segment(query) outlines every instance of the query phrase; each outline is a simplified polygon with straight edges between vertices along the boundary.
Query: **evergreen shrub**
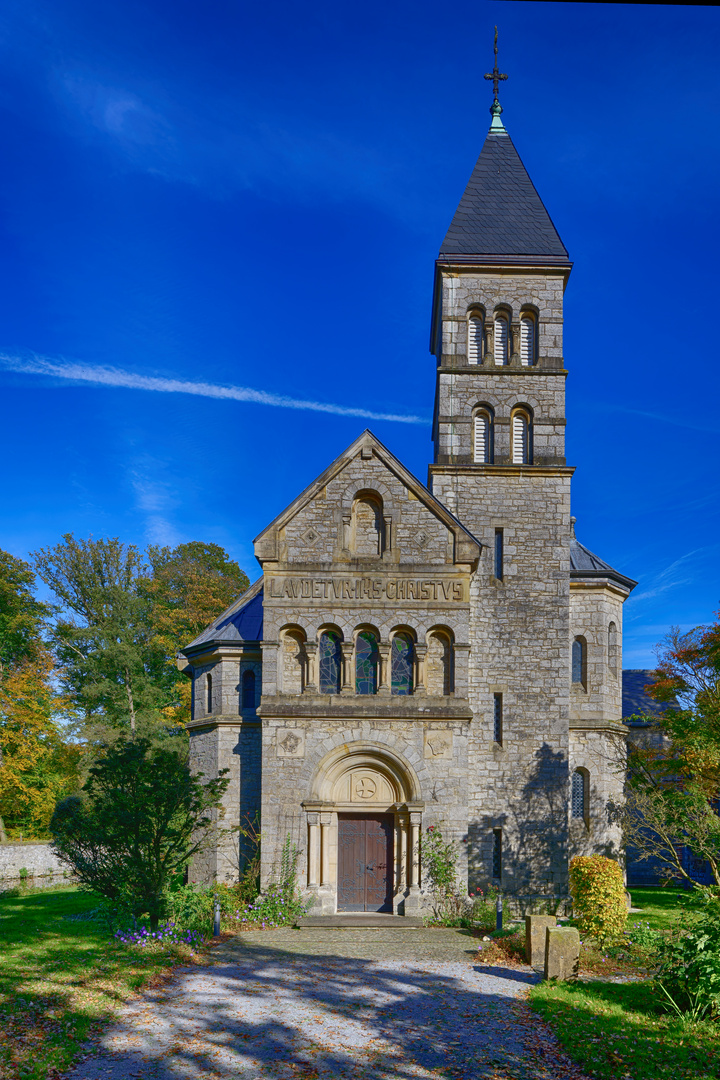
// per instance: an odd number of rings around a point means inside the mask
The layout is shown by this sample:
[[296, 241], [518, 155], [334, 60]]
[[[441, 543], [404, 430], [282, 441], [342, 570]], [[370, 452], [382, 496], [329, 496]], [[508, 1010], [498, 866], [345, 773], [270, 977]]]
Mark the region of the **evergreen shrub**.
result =
[[582, 933], [596, 939], [601, 946], [609, 939], [621, 934], [625, 927], [627, 919], [627, 906], [622, 869], [616, 861], [600, 855], [574, 857], [570, 862], [570, 890], [573, 901], [573, 914]]

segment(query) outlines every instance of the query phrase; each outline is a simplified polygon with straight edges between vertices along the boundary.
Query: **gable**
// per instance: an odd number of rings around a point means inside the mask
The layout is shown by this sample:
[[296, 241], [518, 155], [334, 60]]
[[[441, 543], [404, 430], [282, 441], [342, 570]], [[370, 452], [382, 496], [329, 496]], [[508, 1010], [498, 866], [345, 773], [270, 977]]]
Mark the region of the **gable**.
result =
[[480, 544], [454, 517], [370, 432], [366, 432], [255, 539], [255, 554], [265, 569], [265, 563], [301, 567], [305, 565], [341, 566], [382, 566], [451, 567], [457, 564], [475, 564], [480, 554]]

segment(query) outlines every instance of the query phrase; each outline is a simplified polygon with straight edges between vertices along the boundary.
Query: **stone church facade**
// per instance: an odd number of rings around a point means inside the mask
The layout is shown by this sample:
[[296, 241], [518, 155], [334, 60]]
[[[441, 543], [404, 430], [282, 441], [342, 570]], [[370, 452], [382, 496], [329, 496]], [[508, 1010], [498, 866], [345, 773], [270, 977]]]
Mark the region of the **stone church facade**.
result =
[[186, 649], [178, 663], [193, 680], [193, 719], [189, 726], [192, 766], [209, 776], [226, 767], [231, 773], [215, 844], [195, 861], [194, 879], [236, 879], [243, 844], [233, 827], [258, 817], [262, 828], [262, 883], [273, 880], [287, 836], [298, 846], [300, 885], [314, 915], [356, 910], [417, 914], [426, 910], [420, 835], [433, 824], [459, 847], [462, 880], [472, 889], [495, 883], [522, 902], [566, 895], [569, 858], [578, 853], [619, 854], [619, 834], [608, 818], [608, 803], [623, 796], [617, 749], [622, 740], [622, 604], [635, 584], [578, 543], [570, 506], [572, 468], [565, 460], [563, 298], [572, 263], [502, 123], [496, 101], [490, 132], [436, 260], [431, 339], [437, 374], [433, 427], [434, 455], [425, 487], [367, 430], [254, 541], [262, 577]]

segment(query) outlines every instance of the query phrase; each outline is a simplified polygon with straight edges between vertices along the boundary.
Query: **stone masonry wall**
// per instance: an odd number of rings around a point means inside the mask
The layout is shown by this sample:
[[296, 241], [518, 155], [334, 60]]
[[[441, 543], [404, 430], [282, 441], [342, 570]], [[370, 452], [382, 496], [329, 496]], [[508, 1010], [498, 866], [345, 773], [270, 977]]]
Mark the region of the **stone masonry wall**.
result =
[[[530, 469], [500, 475], [492, 471], [460, 473], [451, 467], [433, 466], [431, 472], [434, 493], [447, 500], [448, 492], [456, 493], [458, 515], [485, 546], [471, 586], [470, 704], [474, 714], [469, 741], [469, 851], [471, 887], [484, 886], [492, 879], [493, 829], [503, 829], [503, 887], [522, 894], [564, 893], [566, 887], [568, 810], [569, 600], [570, 470], [539, 474]], [[503, 693], [503, 744], [500, 748], [493, 740], [494, 693]], [[496, 527], [504, 531], [504, 580], [495, 578], [493, 556]]]
[[[263, 724], [263, 883], [267, 884], [277, 872], [283, 845], [288, 834], [300, 850], [299, 879], [303, 885], [307, 880], [307, 816], [301, 804], [311, 798], [321, 762], [331, 751], [358, 743], [368, 743], [394, 751], [407, 761], [416, 774], [425, 804], [422, 826], [442, 823], [446, 835], [464, 849], [463, 841], [467, 832], [468, 783], [467, 722], [424, 723], [420, 720], [294, 720], [282, 718], [265, 720]], [[428, 748], [428, 739], [438, 730], [451, 737], [452, 747], [450, 753], [434, 756]], [[331, 851], [331, 880], [335, 877], [337, 852]], [[382, 812], [384, 808], [368, 804], [367, 812]], [[289, 731], [297, 741], [286, 742]]]
[[[583, 585], [573, 582], [570, 591], [570, 630], [569, 651], [575, 637], [583, 637], [586, 643], [587, 655], [587, 671], [586, 686], [576, 683], [571, 684], [570, 715], [573, 720], [598, 719], [619, 724], [622, 714], [622, 611], [623, 597], [616, 588], [595, 584]], [[612, 622], [616, 627], [616, 660], [611, 667], [612, 657], [609, 653], [608, 628]]]
[[576, 769], [588, 770], [589, 778], [589, 819], [588, 824], [579, 819], [570, 819], [570, 857], [577, 855], [601, 854], [619, 860], [624, 865], [624, 853], [622, 849], [622, 833], [618, 825], [611, 823], [609, 811], [610, 804], [622, 802], [625, 770], [625, 733], [597, 730], [584, 730], [572, 729], [570, 733], [569, 764], [571, 773]]
[[50, 844], [9, 843], [0, 845], [0, 887], [7, 887], [20, 881], [20, 870], [27, 870], [30, 883], [36, 886], [43, 883], [40, 879], [45, 878], [51, 880], [68, 876], [70, 872], [68, 867], [58, 859]]

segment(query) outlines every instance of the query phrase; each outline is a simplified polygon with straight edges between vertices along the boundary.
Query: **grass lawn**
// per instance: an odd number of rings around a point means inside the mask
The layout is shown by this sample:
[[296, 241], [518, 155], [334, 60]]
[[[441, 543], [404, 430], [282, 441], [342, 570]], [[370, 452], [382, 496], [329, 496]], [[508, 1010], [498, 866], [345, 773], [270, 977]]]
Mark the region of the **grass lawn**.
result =
[[[589, 1075], [615, 1080], [630, 1077], [634, 1080], [715, 1080], [720, 1077], [720, 1024], [683, 1022], [665, 1012], [651, 981], [621, 983], [601, 981], [570, 983], [540, 983], [530, 993], [530, 1004], [546, 1021], [569, 1054]], [[679, 898], [686, 894], [676, 889], [656, 888], [630, 889], [634, 906], [643, 910], [628, 917], [628, 929], [636, 922], [656, 930], [668, 930], [674, 925], [683, 908]], [[601, 963], [607, 962], [608, 968], [628, 975], [642, 960], [642, 956], [628, 956], [625, 948], [612, 947], [604, 951], [607, 961], [595, 950], [582, 950], [580, 970], [602, 971]], [[625, 960], [612, 958], [618, 951], [625, 954]]]
[[0, 895], [0, 1078], [43, 1080], [65, 1070], [79, 1054], [82, 1045], [132, 992], [167, 973], [175, 964], [191, 962], [194, 953], [187, 947], [154, 945], [148, 950], [123, 946], [111, 940], [107, 927], [96, 921], [69, 920], [66, 916], [90, 911], [99, 901], [69, 885], [52, 889], [32, 891], [17, 897]]

